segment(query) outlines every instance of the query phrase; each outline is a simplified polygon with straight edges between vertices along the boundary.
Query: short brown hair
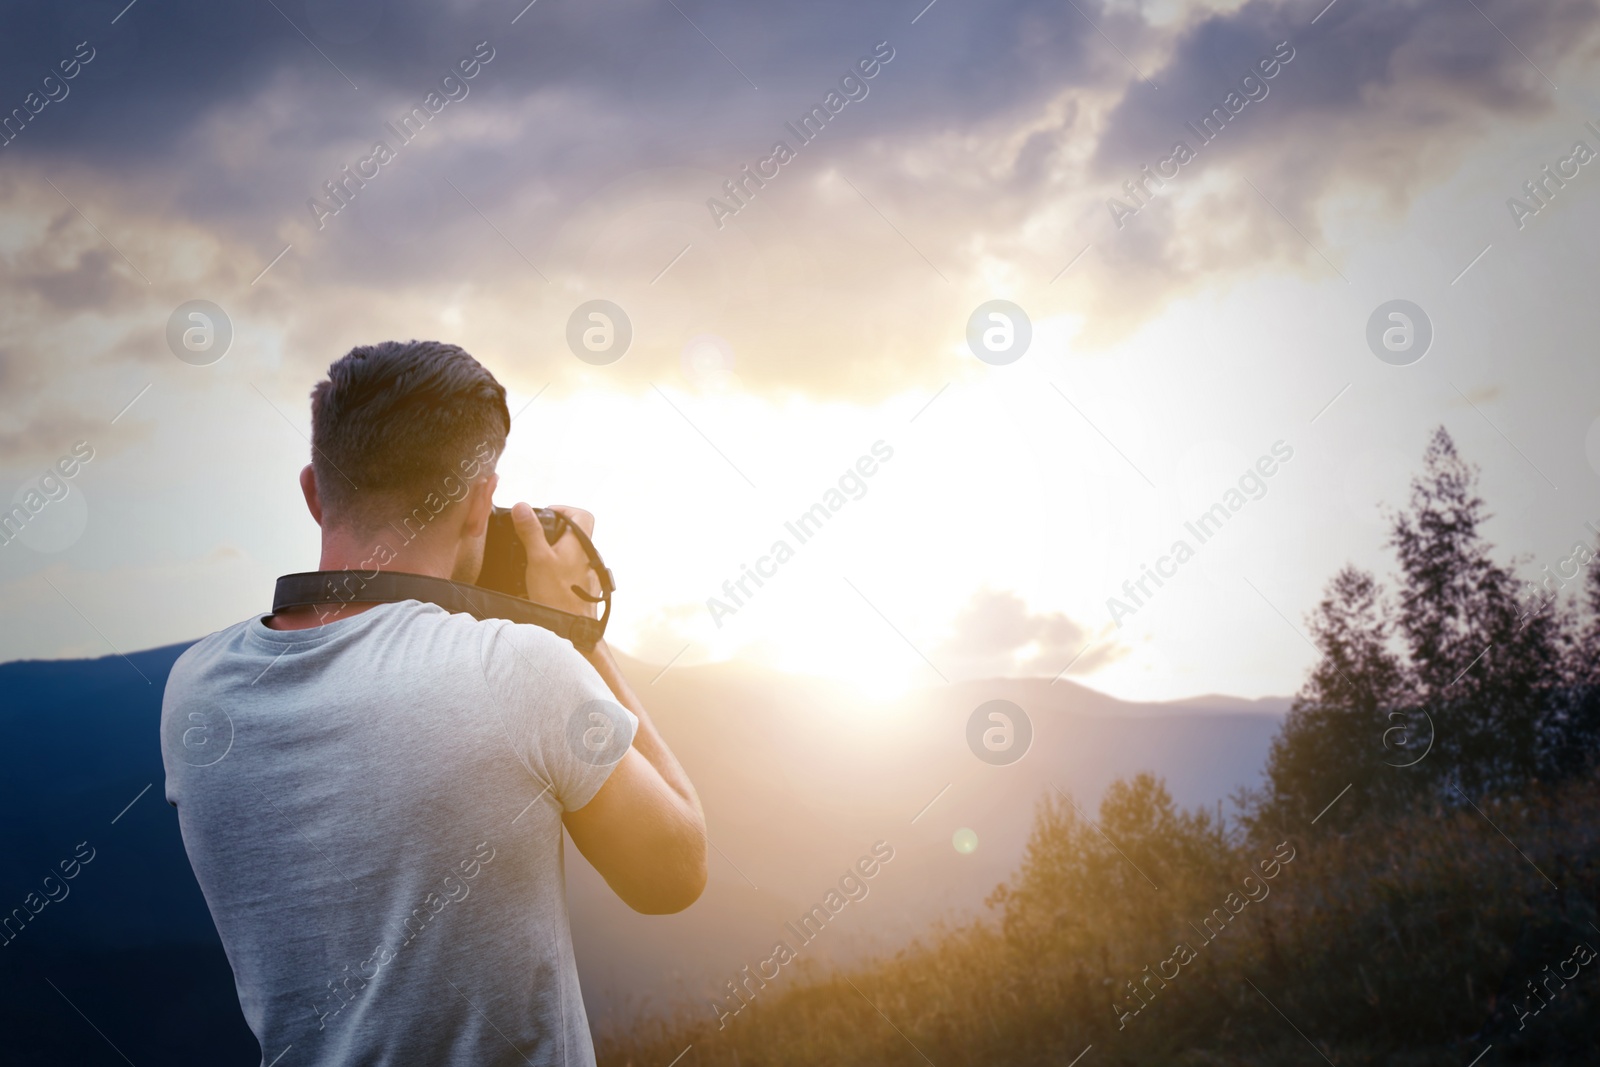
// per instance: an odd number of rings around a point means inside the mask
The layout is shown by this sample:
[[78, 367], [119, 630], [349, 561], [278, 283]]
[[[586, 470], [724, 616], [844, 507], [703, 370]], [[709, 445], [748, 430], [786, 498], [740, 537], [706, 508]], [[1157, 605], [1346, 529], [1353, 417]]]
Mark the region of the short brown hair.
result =
[[459, 346], [433, 341], [403, 341], [356, 347], [329, 367], [328, 377], [312, 389], [312, 463], [325, 515], [342, 524], [376, 525], [411, 506], [457, 472], [458, 463], [480, 451], [486, 443], [493, 458], [502, 453], [511, 422], [503, 387], [487, 369]]

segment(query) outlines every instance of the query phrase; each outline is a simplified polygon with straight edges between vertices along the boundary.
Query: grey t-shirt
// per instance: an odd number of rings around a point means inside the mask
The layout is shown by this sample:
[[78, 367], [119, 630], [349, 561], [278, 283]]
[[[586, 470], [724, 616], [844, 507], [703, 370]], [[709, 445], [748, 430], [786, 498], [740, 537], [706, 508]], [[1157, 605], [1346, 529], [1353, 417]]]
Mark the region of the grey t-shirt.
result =
[[275, 1067], [383, 1065], [594, 1064], [594, 1056], [572, 952], [565, 897], [561, 813], [587, 805], [631, 743], [637, 722], [572, 646], [539, 627], [476, 619], [407, 600], [307, 630], [273, 631], [258, 617], [211, 635], [184, 652], [170, 672], [161, 716], [167, 799], [175, 805], [186, 850], [230, 960], [245, 1018]]

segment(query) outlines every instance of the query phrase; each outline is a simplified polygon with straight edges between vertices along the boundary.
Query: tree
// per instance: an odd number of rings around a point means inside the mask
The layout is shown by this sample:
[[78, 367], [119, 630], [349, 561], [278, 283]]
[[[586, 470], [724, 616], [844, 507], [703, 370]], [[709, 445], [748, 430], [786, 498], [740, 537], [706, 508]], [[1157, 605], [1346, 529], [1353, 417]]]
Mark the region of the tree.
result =
[[[1412, 705], [1425, 711], [1434, 724], [1436, 775], [1441, 772], [1468, 794], [1510, 789], [1536, 776], [1560, 660], [1562, 615], [1556, 612], [1522, 613], [1512, 572], [1494, 561], [1478, 529], [1489, 516], [1477, 491], [1477, 468], [1463, 461], [1446, 429], [1439, 427], [1425, 450], [1423, 472], [1412, 481], [1410, 509], [1395, 516], [1390, 542], [1402, 569], [1401, 598], [1396, 625], [1408, 648], [1407, 687]], [[1456, 792], [1447, 785], [1443, 797]]]
[[1335, 826], [1347, 826], [1374, 808], [1415, 793], [1426, 772], [1416, 769], [1431, 735], [1409, 710], [1405, 670], [1391, 646], [1391, 629], [1380, 586], [1370, 574], [1348, 566], [1335, 575], [1309, 624], [1312, 640], [1322, 654], [1299, 693], [1269, 751], [1265, 788], [1248, 820], [1262, 837], [1278, 829], [1303, 827], [1349, 786], [1351, 792], [1329, 818]]
[[1003, 911], [1002, 929], [1010, 943], [1056, 958], [1102, 957], [1105, 944], [1126, 946], [1160, 942], [1186, 901], [1203, 897], [1225, 878], [1232, 856], [1214, 820], [1203, 809], [1190, 812], [1178, 809], [1163, 782], [1147, 772], [1110, 784], [1101, 800], [1096, 822], [1064, 795], [1042, 797], [1019, 872], [992, 893], [987, 903]]
[[[1565, 581], [1578, 576], [1565, 574], [1565, 564], [1571, 563], [1585, 570], [1587, 621], [1570, 618], [1564, 619], [1566, 636], [1560, 682], [1552, 712], [1545, 725], [1540, 762], [1540, 776], [1548, 781], [1590, 775], [1600, 757], [1600, 565], [1595, 565], [1600, 553], [1581, 542], [1574, 544], [1572, 553], [1556, 565], [1556, 575]], [[1554, 590], [1540, 590], [1540, 604], [1552, 600]], [[1557, 578], [1547, 577], [1547, 584], [1554, 584]]]
[[1495, 560], [1479, 529], [1489, 516], [1477, 490], [1478, 470], [1462, 459], [1442, 426], [1431, 436], [1406, 509], [1394, 515], [1389, 542], [1400, 566], [1396, 604], [1369, 573], [1348, 566], [1335, 576], [1308, 624], [1320, 655], [1269, 752], [1265, 788], [1244, 798], [1247, 823], [1256, 836], [1304, 826], [1349, 786], [1349, 794], [1326, 816], [1329, 826], [1348, 827], [1372, 811], [1388, 813], [1423, 800], [1458, 805], [1483, 793], [1515, 791], [1538, 778], [1571, 776], [1590, 766], [1600, 730], [1600, 567], [1589, 572], [1589, 595], [1597, 614], [1580, 639], [1569, 612], [1542, 595], [1519, 602], [1515, 575]]

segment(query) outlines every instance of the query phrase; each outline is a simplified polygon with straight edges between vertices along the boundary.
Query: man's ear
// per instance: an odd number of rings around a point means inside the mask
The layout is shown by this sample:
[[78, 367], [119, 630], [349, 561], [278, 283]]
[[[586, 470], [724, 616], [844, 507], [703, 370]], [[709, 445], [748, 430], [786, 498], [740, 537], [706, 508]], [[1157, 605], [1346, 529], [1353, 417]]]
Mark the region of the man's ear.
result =
[[311, 515], [320, 527], [323, 521], [323, 513], [315, 477], [314, 469], [311, 464], [307, 464], [300, 473], [299, 479], [302, 492]]
[[461, 530], [462, 536], [476, 538], [485, 535], [488, 521], [493, 508], [492, 498], [498, 483], [498, 473], [490, 472], [487, 476], [473, 481], [468, 495], [464, 502], [466, 506]]

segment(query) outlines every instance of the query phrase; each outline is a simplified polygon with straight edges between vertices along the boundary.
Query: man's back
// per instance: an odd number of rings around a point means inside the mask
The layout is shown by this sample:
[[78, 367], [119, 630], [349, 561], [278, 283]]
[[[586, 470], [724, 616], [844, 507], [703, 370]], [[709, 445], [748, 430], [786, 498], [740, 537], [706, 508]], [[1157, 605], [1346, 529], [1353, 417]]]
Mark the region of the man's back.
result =
[[279, 1064], [592, 1064], [593, 1053], [572, 955], [562, 872], [562, 812], [587, 805], [627, 747], [638, 720], [615, 703], [598, 674], [566, 643], [538, 628], [474, 619], [410, 601], [385, 605], [319, 627], [279, 632], [254, 619], [204, 639], [178, 660], [168, 681], [162, 719], [168, 800], [176, 805], [186, 848], [233, 967], [242, 1007], [268, 1062], [290, 1048]]

